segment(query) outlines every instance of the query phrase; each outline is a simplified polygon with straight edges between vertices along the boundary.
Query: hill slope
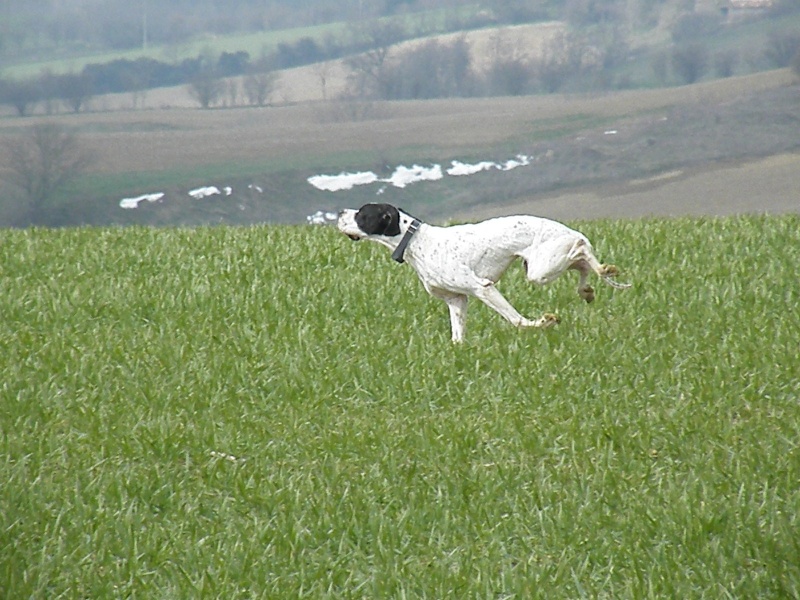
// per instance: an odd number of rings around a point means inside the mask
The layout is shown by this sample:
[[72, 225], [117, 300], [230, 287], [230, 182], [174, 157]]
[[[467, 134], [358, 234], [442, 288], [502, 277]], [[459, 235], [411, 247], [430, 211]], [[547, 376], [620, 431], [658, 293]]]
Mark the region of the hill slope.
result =
[[[690, 173], [733, 161], [745, 161], [797, 151], [796, 91], [790, 71], [782, 70], [671, 89], [628, 91], [607, 94], [465, 99], [439, 101], [356, 104], [328, 102], [259, 109], [135, 111], [62, 115], [57, 120], [78, 133], [84, 146], [97, 157], [90, 174], [63, 199], [55, 199], [42, 222], [51, 224], [108, 223], [196, 224], [206, 223], [301, 222], [317, 209], [332, 210], [376, 199], [377, 188], [363, 187], [340, 193], [320, 192], [306, 181], [313, 175], [346, 171], [373, 171], [384, 177], [401, 165], [450, 165], [450, 161], [500, 161], [522, 154], [534, 158], [530, 166], [508, 172], [486, 172], [467, 178], [445, 178], [440, 181], [383, 190], [382, 198], [414, 210], [424, 219], [443, 220], [476, 211], [486, 214], [575, 187], [599, 188], [680, 171]], [[719, 188], [739, 206], [761, 211], [773, 206], [767, 185], [754, 184], [745, 196], [740, 188], [726, 188], [722, 178]], [[132, 211], [119, 209], [121, 198], [156, 192], [165, 194], [161, 202]], [[197, 201], [187, 195], [192, 189], [211, 185], [231, 188], [233, 193]], [[0, 120], [0, 138], [11, 140], [20, 133], [19, 120]], [[3, 210], [7, 224], [13, 211], [13, 199], [6, 194]], [[784, 188], [791, 189], [795, 177], [786, 171]], [[763, 173], [765, 183], [777, 175], [772, 171]], [[36, 117], [25, 121], [29, 125], [47, 120]], [[680, 209], [667, 208], [667, 214], [682, 213]], [[762, 177], [755, 168], [747, 177]], [[0, 158], [8, 146], [0, 143]]]

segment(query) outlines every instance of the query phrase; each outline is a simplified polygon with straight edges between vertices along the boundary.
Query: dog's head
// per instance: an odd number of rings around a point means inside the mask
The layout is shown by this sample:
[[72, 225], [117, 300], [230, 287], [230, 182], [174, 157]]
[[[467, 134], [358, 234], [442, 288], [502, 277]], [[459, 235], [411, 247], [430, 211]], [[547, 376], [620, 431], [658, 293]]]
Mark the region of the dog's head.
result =
[[366, 238], [371, 238], [380, 241], [388, 242], [393, 238], [398, 238], [413, 219], [390, 204], [368, 203], [357, 210], [353, 209], [345, 209], [340, 212], [337, 224], [339, 230], [353, 240], [358, 240]]

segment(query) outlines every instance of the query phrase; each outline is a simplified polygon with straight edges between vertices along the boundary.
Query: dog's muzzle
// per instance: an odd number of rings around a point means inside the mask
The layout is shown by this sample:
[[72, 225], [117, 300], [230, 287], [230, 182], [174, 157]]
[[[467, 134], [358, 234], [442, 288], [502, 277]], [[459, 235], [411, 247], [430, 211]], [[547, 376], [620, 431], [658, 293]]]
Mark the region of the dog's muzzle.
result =
[[346, 209], [339, 212], [337, 223], [337, 227], [341, 233], [345, 234], [349, 238], [354, 241], [358, 241], [364, 237], [353, 230], [356, 229], [351, 211]]

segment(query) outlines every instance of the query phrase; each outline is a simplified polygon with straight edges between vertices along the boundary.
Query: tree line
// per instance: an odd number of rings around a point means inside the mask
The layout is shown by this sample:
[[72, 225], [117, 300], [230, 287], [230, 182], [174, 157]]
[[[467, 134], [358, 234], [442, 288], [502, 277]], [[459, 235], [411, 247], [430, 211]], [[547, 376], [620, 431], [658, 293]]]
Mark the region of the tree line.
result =
[[[121, 59], [101, 64], [89, 64], [80, 73], [60, 74], [45, 73], [30, 80], [0, 79], [0, 103], [13, 107], [19, 116], [25, 116], [39, 103], [47, 114], [57, 113], [59, 104], [74, 112], [80, 112], [94, 95], [129, 92], [138, 95], [152, 88], [184, 85], [202, 108], [211, 108], [227, 97], [234, 106], [244, 99], [249, 105], [262, 106], [268, 103], [276, 81], [275, 71], [349, 55], [345, 60], [351, 72], [346, 99], [369, 100], [421, 99], [560, 92], [567, 90], [605, 89], [630, 86], [624, 77], [616, 80], [609, 74], [628, 59], [630, 52], [624, 37], [614, 28], [594, 29], [592, 33], [570, 29], [553, 39], [538, 58], [531, 60], [510, 53], [496, 56], [484, 70], [478, 70], [471, 62], [470, 50], [464, 36], [448, 43], [433, 39], [402, 52], [390, 48], [404, 36], [389, 25], [375, 26], [360, 42], [347, 45], [321, 45], [311, 38], [280, 44], [274, 54], [253, 60], [247, 52], [222, 53], [216, 57], [208, 53], [176, 63], [168, 63], [149, 58]], [[711, 54], [702, 42], [691, 38], [677, 40], [672, 49], [654, 56], [651, 64], [655, 78], [666, 84], [670, 77], [680, 83], [695, 83], [713, 68], [717, 77], [731, 76], [739, 56], [730, 51]], [[800, 74], [800, 35], [792, 32], [772, 32], [761, 56], [770, 67], [791, 66]], [[241, 89], [233, 78], [243, 76]]]
[[408, 14], [418, 11], [444, 8], [457, 10], [458, 6], [469, 4], [468, 0], [325, 0], [176, 0], [167, 1], [147, 0], [25, 0], [0, 0], [0, 57], [12, 58], [53, 51], [81, 53], [87, 49], [129, 50], [149, 45], [169, 45], [182, 44], [201, 35], [224, 35], [285, 29], [336, 22], [353, 22], [397, 14]]
[[[623, 34], [616, 27], [601, 27], [583, 30], [566, 29], [547, 44], [540, 56], [530, 59], [514, 49], [494, 57], [485, 68], [480, 69], [471, 63], [469, 46], [463, 36], [449, 43], [433, 39], [399, 54], [379, 45], [367, 52], [346, 59], [351, 69], [350, 97], [386, 100], [532, 94], [616, 89], [634, 87], [622, 68], [633, 55]], [[691, 38], [677, 40], [671, 47], [654, 56], [651, 63], [655, 79], [661, 84], [691, 84], [701, 79], [712, 69], [716, 77], [730, 77], [740, 57], [735, 52], [722, 50], [713, 54], [701, 40]], [[767, 69], [791, 66], [800, 75], [800, 33], [776, 30], [769, 34], [760, 57], [748, 57], [752, 61], [759, 58]]]
[[[46, 72], [34, 78], [24, 79], [0, 78], [0, 104], [12, 106], [20, 117], [27, 115], [35, 105], [42, 103], [47, 114], [56, 113], [59, 104], [74, 112], [80, 112], [92, 96], [110, 93], [140, 93], [153, 88], [189, 85], [193, 95], [203, 107], [210, 107], [222, 92], [222, 79], [246, 75], [245, 95], [251, 104], [262, 105], [267, 101], [263, 89], [271, 72], [337, 58], [346, 54], [367, 50], [367, 40], [339, 43], [331, 41], [322, 44], [307, 36], [296, 41], [279, 43], [274, 53], [253, 59], [247, 51], [223, 52], [217, 56], [208, 51], [195, 57], [172, 63], [145, 57], [134, 59], [119, 59], [104, 63], [90, 63], [77, 73], [57, 74]], [[406, 34], [396, 29], [389, 41], [398, 41]]]
[[[45, 73], [29, 80], [0, 79], [0, 104], [11, 106], [19, 116], [27, 116], [40, 103], [48, 115], [62, 108], [79, 113], [94, 95], [131, 92], [135, 100], [148, 89], [184, 85], [202, 108], [210, 108], [229, 98], [231, 104], [265, 105], [275, 85], [275, 71], [344, 57], [351, 71], [347, 99], [422, 99], [461, 96], [509, 95], [633, 87], [624, 75], [614, 78], [613, 72], [632, 57], [625, 34], [612, 22], [587, 28], [568, 28], [548, 45], [542, 55], [533, 60], [522, 58], [515, 51], [494, 57], [487, 68], [478, 71], [470, 61], [470, 50], [463, 36], [450, 43], [433, 39], [401, 53], [391, 47], [412, 35], [396, 23], [375, 21], [354, 30], [348, 41], [326, 40], [323, 44], [310, 37], [279, 44], [273, 53], [253, 59], [248, 52], [223, 52], [216, 56], [209, 50], [195, 57], [172, 63], [149, 58], [123, 59], [86, 65], [80, 72], [63, 74]], [[720, 15], [693, 13], [680, 18], [672, 29], [673, 45], [650, 59], [653, 75], [660, 84], [696, 82], [712, 69], [717, 77], [731, 76], [740, 58], [733, 50], [710, 53], [704, 40], [721, 29]], [[792, 66], [800, 72], [800, 33], [776, 29], [769, 36], [760, 60], [769, 68]], [[242, 88], [230, 78], [244, 76]]]

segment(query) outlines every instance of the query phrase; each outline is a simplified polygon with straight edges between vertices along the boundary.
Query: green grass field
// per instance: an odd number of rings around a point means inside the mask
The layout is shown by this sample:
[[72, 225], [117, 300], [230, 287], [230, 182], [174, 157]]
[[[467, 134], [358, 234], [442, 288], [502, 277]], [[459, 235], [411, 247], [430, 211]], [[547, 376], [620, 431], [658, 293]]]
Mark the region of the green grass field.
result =
[[547, 332], [516, 330], [484, 306], [472, 305], [465, 345], [451, 345], [446, 307], [426, 295], [410, 268], [393, 263], [380, 246], [352, 243], [329, 228], [274, 226], [182, 229], [106, 228], [4, 230], [0, 247], [0, 598], [783, 598], [800, 596], [800, 364], [797, 357], [800, 293], [795, 252], [800, 243], [800, 216], [580, 222], [602, 260], [618, 264], [635, 287], [621, 292], [599, 285], [596, 303], [585, 306], [575, 292], [576, 278], [565, 277], [546, 288], [532, 288], [514, 266], [500, 288], [526, 316], [555, 310], [563, 324]]

